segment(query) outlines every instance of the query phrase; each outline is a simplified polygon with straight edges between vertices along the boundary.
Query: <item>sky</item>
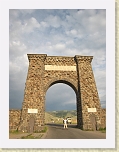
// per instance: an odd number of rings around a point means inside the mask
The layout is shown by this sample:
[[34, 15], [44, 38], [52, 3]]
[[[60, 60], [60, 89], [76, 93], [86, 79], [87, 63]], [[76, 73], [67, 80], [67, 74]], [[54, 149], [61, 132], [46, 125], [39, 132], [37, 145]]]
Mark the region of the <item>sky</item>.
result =
[[[73, 57], [76, 55], [84, 55], [93, 56], [92, 65], [94, 75], [98, 92], [101, 105], [102, 109], [106, 107], [106, 10], [100, 9], [86, 9], [82, 10], [70, 9], [24, 9], [10, 9], [9, 12], [9, 109], [21, 109], [24, 96], [24, 92], [29, 62], [26, 54], [46, 54], [49, 56], [69, 56]], [[49, 88], [46, 94], [46, 100], [45, 105], [46, 111], [65, 110], [76, 110], [76, 95], [71, 87], [67, 85], [63, 84], [55, 84]]]

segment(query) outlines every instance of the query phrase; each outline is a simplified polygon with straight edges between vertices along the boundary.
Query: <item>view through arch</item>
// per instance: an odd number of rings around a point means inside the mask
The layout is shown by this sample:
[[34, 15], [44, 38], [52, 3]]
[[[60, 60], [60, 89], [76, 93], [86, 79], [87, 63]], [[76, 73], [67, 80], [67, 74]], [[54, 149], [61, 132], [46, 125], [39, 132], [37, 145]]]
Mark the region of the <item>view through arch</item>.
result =
[[49, 88], [46, 93], [45, 106], [45, 123], [62, 123], [63, 118], [67, 118], [70, 117], [71, 119], [71, 123], [76, 124], [77, 124], [77, 115], [76, 98], [76, 94], [72, 88], [68, 85], [64, 83], [56, 83]]

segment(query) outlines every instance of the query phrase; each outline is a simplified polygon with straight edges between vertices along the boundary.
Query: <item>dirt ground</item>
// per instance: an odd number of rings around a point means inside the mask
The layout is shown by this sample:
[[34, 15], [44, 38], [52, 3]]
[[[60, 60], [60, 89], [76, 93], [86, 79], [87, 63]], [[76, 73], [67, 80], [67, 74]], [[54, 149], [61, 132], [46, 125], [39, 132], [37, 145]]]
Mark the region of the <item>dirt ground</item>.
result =
[[[16, 133], [18, 134], [13, 133], [9, 133], [9, 139], [42, 139], [44, 137], [45, 133]], [[33, 138], [30, 138], [31, 137]]]

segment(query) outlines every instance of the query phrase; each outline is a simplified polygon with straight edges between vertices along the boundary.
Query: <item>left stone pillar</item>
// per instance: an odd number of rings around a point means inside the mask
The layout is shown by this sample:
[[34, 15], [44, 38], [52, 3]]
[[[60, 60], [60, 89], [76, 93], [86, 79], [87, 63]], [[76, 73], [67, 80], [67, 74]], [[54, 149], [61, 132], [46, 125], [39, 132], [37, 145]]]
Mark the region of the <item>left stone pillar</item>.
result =
[[[29, 64], [28, 72], [25, 86], [24, 95], [24, 100], [22, 106], [22, 110], [21, 119], [20, 123], [19, 130], [21, 130], [25, 132], [29, 132], [30, 131], [30, 127], [33, 126], [33, 130], [34, 132], [38, 132], [42, 129], [45, 124], [45, 99], [44, 84], [43, 78], [44, 80], [45, 65], [44, 63], [47, 55], [45, 54], [28, 54]], [[32, 122], [34, 122], [34, 124], [29, 124]], [[31, 119], [35, 121], [30, 121]]]

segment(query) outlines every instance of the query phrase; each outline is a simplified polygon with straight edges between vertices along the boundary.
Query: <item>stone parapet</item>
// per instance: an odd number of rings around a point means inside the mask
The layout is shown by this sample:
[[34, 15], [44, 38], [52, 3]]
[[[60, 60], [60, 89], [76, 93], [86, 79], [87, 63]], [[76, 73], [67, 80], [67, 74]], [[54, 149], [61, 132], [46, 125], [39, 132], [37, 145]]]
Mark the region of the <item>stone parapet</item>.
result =
[[91, 63], [93, 58], [93, 56], [82, 56], [76, 55], [75, 57], [77, 64], [81, 62], [87, 61]]
[[29, 61], [32, 60], [40, 60], [44, 61], [47, 55], [48, 54], [27, 54]]
[[56, 56], [47, 56], [45, 61], [45, 65], [53, 65], [66, 66], [76, 66], [76, 63], [74, 57], [70, 57]]

